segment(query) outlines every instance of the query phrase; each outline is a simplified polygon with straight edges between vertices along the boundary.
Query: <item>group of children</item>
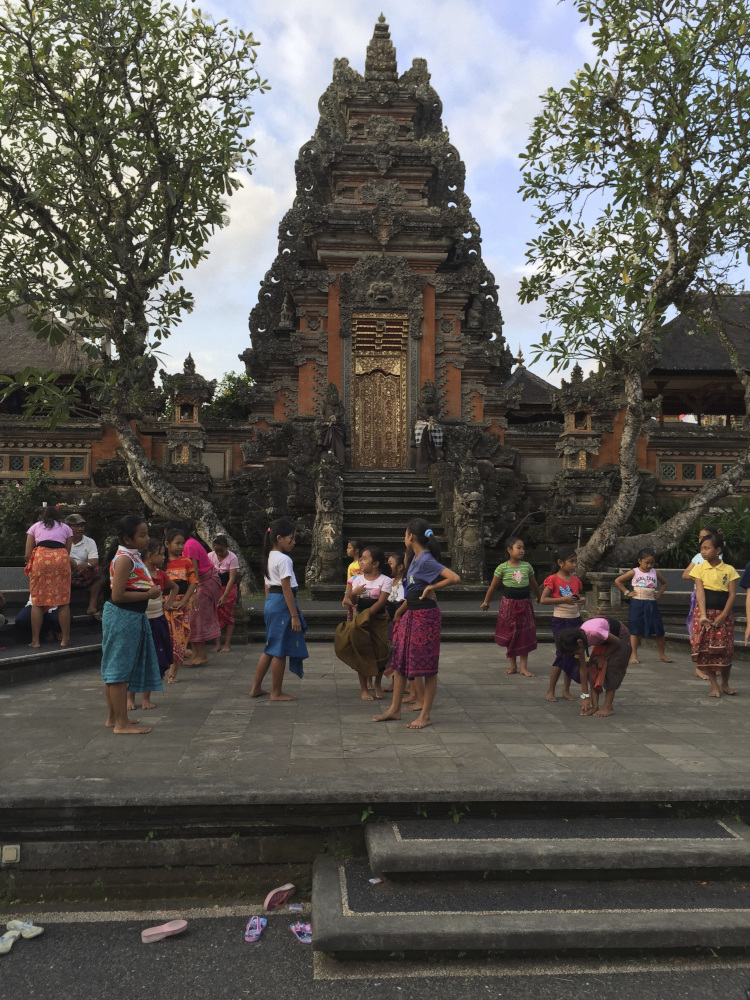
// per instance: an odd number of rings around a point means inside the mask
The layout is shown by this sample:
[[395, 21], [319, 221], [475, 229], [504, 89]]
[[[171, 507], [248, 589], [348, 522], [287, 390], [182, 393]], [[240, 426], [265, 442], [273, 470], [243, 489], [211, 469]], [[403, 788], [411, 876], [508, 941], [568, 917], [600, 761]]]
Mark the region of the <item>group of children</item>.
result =
[[[191, 634], [190, 615], [194, 605], [198, 581], [194, 560], [183, 554], [186, 540], [186, 529], [170, 528], [163, 539], [149, 537], [148, 524], [139, 516], [126, 516], [118, 524], [117, 541], [110, 548], [105, 559], [102, 599], [102, 669], [108, 709], [107, 725], [117, 734], [143, 734], [151, 731], [126, 714], [135, 709], [135, 695], [141, 693], [141, 709], [154, 709], [151, 694], [162, 689], [165, 675], [169, 684], [177, 683], [179, 667], [184, 663]], [[226, 536], [217, 536], [209, 557], [215, 566], [230, 563]], [[231, 633], [228, 626], [223, 650], [230, 649]], [[225, 587], [221, 596], [225, 597], [229, 587]]]

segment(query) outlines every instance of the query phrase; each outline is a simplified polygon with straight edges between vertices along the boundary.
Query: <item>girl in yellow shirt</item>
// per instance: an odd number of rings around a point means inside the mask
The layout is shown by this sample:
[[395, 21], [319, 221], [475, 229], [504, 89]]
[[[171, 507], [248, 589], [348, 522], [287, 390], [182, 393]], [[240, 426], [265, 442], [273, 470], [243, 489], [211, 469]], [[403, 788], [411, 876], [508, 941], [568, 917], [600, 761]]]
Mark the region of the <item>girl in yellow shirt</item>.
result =
[[[692, 658], [697, 668], [707, 673], [711, 684], [710, 696], [735, 695], [735, 691], [729, 688], [729, 679], [734, 649], [734, 620], [732, 611], [739, 574], [729, 563], [725, 543], [720, 536], [714, 534], [704, 537], [699, 548], [704, 562], [693, 566], [690, 575], [696, 582], [696, 595], [697, 611], [693, 620], [691, 636]], [[721, 689], [717, 682], [717, 673], [722, 673]]]

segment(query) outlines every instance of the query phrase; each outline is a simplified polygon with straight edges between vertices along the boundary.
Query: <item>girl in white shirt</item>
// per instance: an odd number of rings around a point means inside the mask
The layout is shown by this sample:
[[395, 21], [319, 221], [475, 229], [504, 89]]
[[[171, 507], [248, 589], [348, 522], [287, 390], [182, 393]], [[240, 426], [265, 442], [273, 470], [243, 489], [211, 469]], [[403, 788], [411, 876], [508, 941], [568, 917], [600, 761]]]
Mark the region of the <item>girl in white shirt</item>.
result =
[[266, 593], [264, 616], [266, 628], [266, 645], [257, 665], [253, 686], [250, 693], [251, 697], [259, 697], [269, 693], [262, 689], [262, 683], [270, 665], [272, 672], [271, 701], [295, 701], [295, 697], [285, 693], [282, 688], [287, 656], [290, 660], [290, 670], [299, 676], [303, 676], [302, 661], [309, 656], [303, 634], [307, 627], [296, 601], [298, 586], [290, 554], [294, 550], [296, 526], [289, 518], [280, 518], [271, 524], [264, 538], [262, 562]]
[[388, 619], [384, 609], [392, 586], [392, 579], [384, 571], [387, 565], [384, 552], [376, 546], [365, 546], [360, 553], [360, 572], [348, 581], [344, 602], [345, 606], [352, 607], [354, 614], [352, 620], [338, 626], [334, 641], [334, 649], [337, 657], [354, 669], [359, 676], [360, 696], [363, 701], [372, 701], [373, 697], [368, 690], [368, 682], [371, 678], [374, 683], [374, 698], [379, 700], [384, 698], [381, 683], [388, 653]]

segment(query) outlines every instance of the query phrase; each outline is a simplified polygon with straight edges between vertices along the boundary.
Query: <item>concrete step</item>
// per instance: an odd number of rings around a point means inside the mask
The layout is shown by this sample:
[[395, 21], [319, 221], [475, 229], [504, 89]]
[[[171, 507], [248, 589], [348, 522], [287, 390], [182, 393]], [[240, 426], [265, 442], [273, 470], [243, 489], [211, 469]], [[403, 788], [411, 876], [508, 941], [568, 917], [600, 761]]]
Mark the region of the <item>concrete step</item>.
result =
[[[489, 953], [518, 952], [628, 953], [638, 951], [682, 951], [693, 948], [747, 948], [750, 941], [750, 894], [740, 878], [708, 882], [697, 878], [558, 881], [500, 880], [393, 882], [371, 885], [368, 862], [317, 858], [313, 875], [313, 948], [343, 959], [390, 957], [395, 953], [422, 956], [427, 954], [463, 952], [475, 956]], [[596, 852], [598, 845], [588, 845], [587, 850]]]
[[[397, 519], [405, 524], [410, 514], [404, 508], [390, 501], [384, 501], [379, 504], [373, 499], [363, 498], [358, 498], [346, 501], [346, 508], [347, 516], [361, 520], [366, 519]], [[420, 501], [420, 515], [429, 520], [437, 520], [440, 516], [439, 507], [435, 504], [428, 505]]]
[[371, 871], [376, 875], [460, 872], [537, 871], [573, 872], [615, 870], [634, 872], [662, 869], [750, 867], [750, 829], [744, 822], [709, 819], [608, 817], [490, 818], [463, 819], [458, 825], [451, 820], [409, 820], [367, 825], [365, 832]]

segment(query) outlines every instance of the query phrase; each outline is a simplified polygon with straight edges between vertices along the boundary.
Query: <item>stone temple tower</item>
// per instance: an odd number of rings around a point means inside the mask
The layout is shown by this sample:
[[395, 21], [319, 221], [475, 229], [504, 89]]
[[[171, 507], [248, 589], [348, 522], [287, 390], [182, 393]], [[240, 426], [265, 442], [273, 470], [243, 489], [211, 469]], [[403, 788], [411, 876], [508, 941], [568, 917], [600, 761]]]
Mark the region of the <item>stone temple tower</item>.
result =
[[279, 253], [266, 275], [249, 320], [252, 346], [240, 356], [254, 382], [252, 418], [258, 432], [276, 423], [328, 415], [333, 404], [346, 428], [347, 464], [355, 468], [407, 468], [414, 423], [426, 410], [439, 420], [479, 424], [489, 433], [501, 434], [506, 402], [502, 388], [512, 371], [510, 353], [505, 346], [494, 278], [482, 261], [480, 230], [464, 191], [465, 167], [441, 122], [442, 106], [423, 59], [417, 59], [400, 77], [388, 26], [381, 14], [367, 49], [364, 77], [343, 58], [334, 61], [333, 81], [319, 100], [320, 119], [314, 136], [301, 149], [296, 164], [297, 195], [279, 227]]

